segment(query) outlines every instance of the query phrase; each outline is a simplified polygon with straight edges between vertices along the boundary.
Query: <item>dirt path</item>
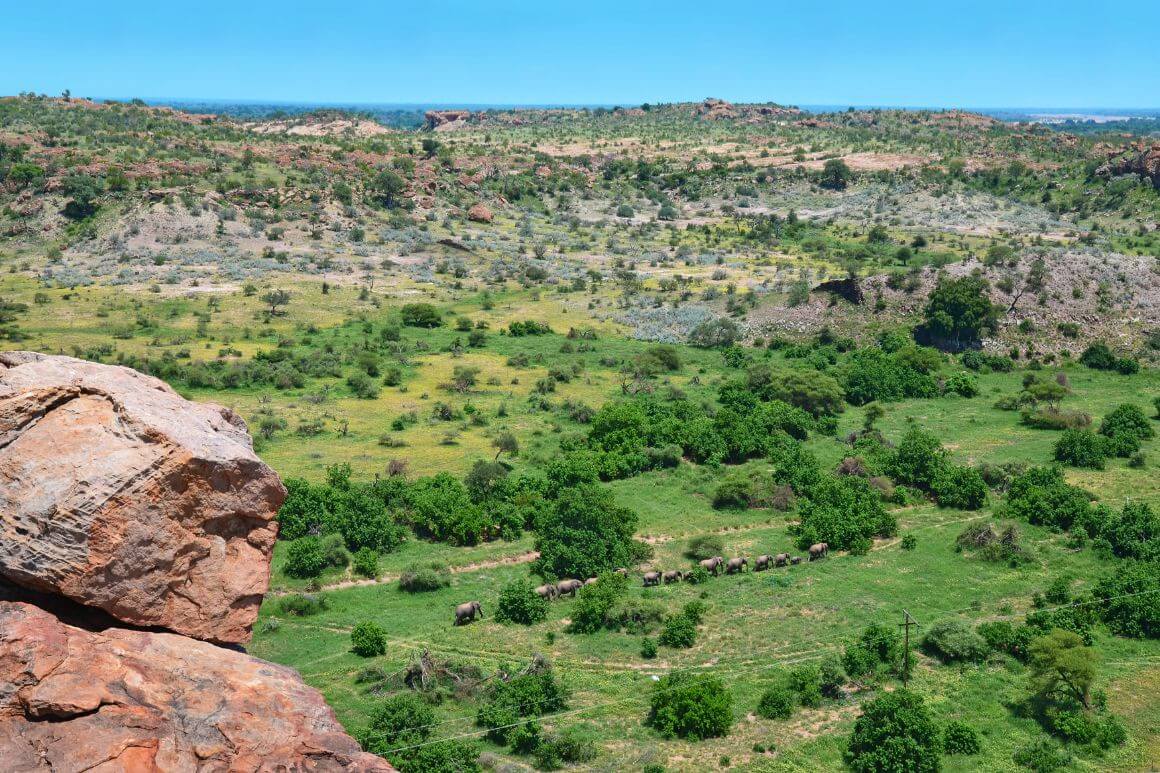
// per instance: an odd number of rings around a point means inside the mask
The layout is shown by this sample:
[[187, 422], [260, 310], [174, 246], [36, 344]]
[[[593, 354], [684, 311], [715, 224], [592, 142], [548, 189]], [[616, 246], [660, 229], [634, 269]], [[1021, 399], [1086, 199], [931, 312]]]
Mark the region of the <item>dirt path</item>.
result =
[[[530, 563], [539, 557], [539, 553], [535, 551], [530, 551], [518, 555], [467, 564], [449, 568], [451, 574], [467, 573], [505, 566]], [[383, 575], [377, 578], [346, 579], [320, 586], [317, 591], [326, 591], [373, 585], [386, 584], [399, 580], [399, 575]], [[267, 595], [280, 596], [300, 592], [296, 590], [281, 589], [276, 591], [272, 591]]]

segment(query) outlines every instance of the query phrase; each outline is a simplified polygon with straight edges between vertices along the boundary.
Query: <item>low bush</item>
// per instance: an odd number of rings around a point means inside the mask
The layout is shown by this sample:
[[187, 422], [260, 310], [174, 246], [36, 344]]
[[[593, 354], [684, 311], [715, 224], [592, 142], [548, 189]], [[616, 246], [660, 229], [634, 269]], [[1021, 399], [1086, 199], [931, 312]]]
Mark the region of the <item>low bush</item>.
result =
[[923, 648], [930, 654], [937, 657], [945, 663], [966, 662], [980, 662], [985, 659], [989, 648], [988, 643], [981, 635], [972, 630], [964, 623], [957, 621], [946, 621], [933, 625], [923, 638]]
[[549, 606], [548, 600], [539, 596], [530, 582], [524, 579], [516, 579], [503, 586], [498, 600], [495, 619], [500, 622], [510, 622], [525, 625], [530, 625], [546, 620]]
[[306, 536], [292, 542], [287, 549], [286, 559], [283, 569], [288, 576], [299, 578], [310, 578], [319, 576], [328, 565], [319, 539], [314, 536]]
[[386, 654], [386, 633], [382, 627], [372, 621], [366, 621], [355, 626], [351, 633], [351, 650], [354, 654], [364, 657], [371, 657]]
[[669, 616], [665, 621], [662, 631], [659, 637], [659, 644], [674, 648], [690, 648], [695, 644], [697, 632], [695, 622], [688, 616], [682, 613]]
[[1109, 450], [1108, 442], [1102, 437], [1089, 430], [1067, 429], [1055, 444], [1053, 450], [1055, 460], [1075, 467], [1095, 469], [1100, 470], [1104, 469]]
[[1020, 747], [1013, 754], [1013, 760], [1016, 764], [1039, 773], [1048, 773], [1065, 768], [1071, 764], [1072, 758], [1069, 752], [1058, 743], [1048, 738], [1042, 738], [1032, 744]]
[[364, 577], [372, 579], [378, 577], [378, 561], [379, 557], [378, 552], [370, 548], [364, 547], [355, 553], [352, 560], [352, 570], [357, 574]]
[[408, 565], [399, 578], [399, 586], [401, 590], [412, 593], [435, 591], [450, 585], [451, 580], [449, 568], [444, 564], [435, 562], [415, 563]]
[[328, 603], [325, 596], [309, 594], [290, 594], [279, 599], [278, 608], [281, 613], [287, 615], [303, 617], [317, 614], [328, 609]]
[[986, 503], [988, 488], [980, 473], [973, 468], [946, 464], [935, 476], [931, 484], [931, 490], [940, 506], [965, 510], [977, 510]]
[[650, 709], [646, 722], [666, 738], [677, 737], [694, 741], [727, 735], [734, 721], [732, 696], [720, 679], [711, 675], [685, 672], [673, 672], [661, 678], [657, 683], [650, 698]]
[[724, 554], [724, 542], [718, 535], [699, 535], [690, 539], [684, 552], [687, 558], [698, 561]]
[[757, 715], [766, 719], [786, 720], [792, 717], [797, 702], [795, 693], [790, 688], [783, 686], [775, 686], [765, 691], [761, 697], [756, 710]]
[[978, 734], [970, 725], [960, 721], [952, 720], [944, 727], [942, 737], [943, 751], [948, 754], [973, 755], [978, 754], [981, 750], [981, 745]]

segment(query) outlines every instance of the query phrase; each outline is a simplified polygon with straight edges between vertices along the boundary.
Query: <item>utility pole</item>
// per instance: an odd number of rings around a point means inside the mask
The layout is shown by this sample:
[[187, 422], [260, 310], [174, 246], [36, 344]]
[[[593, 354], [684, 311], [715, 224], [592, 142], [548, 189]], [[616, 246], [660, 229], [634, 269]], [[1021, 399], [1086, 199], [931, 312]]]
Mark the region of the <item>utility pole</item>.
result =
[[903, 609], [904, 621], [898, 625], [904, 629], [904, 659], [902, 676], [903, 688], [907, 686], [910, 668], [910, 627], [920, 625], [910, 614], [907, 610]]

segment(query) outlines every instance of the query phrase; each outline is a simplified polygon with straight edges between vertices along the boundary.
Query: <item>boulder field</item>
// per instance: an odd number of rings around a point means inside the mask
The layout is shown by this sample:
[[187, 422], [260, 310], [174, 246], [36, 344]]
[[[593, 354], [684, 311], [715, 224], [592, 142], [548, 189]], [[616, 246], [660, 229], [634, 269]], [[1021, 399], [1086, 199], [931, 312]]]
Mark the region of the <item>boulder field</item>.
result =
[[239, 649], [248, 639], [269, 580], [269, 565], [277, 528], [274, 517], [286, 493], [276, 474], [255, 455], [243, 421], [226, 408], [188, 402], [162, 382], [127, 368], [29, 352], [0, 352], [0, 626], [0, 766], [6, 771], [392, 771], [345, 733], [325, 701], [292, 670], [250, 657]]

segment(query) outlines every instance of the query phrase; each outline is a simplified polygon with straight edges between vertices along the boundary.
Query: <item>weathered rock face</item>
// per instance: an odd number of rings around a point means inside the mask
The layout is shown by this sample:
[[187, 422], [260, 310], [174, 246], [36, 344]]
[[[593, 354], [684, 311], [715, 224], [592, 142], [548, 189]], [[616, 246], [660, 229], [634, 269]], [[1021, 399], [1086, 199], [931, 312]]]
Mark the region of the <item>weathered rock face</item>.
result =
[[6, 771], [210, 771], [392, 771], [386, 761], [364, 752], [343, 730], [318, 692], [306, 686], [293, 670], [179, 635], [109, 628], [96, 633], [64, 624], [52, 615], [30, 604], [0, 602], [0, 768]]
[[268, 584], [270, 556], [276, 534], [275, 514], [286, 493], [276, 474], [255, 456], [242, 420], [221, 407], [189, 403], [161, 381], [125, 368], [27, 352], [0, 353], [0, 575], [18, 585], [63, 596], [137, 626], [160, 627], [205, 640], [230, 643], [246, 642]]
[[449, 131], [465, 127], [472, 114], [467, 110], [433, 110], [425, 112], [426, 127], [431, 130], [440, 131]]
[[1115, 176], [1129, 174], [1136, 174], [1149, 179], [1155, 187], [1160, 188], [1160, 144], [1156, 144], [1149, 147], [1140, 148], [1135, 152], [1109, 161], [1098, 169], [1098, 173], [1107, 176]]

